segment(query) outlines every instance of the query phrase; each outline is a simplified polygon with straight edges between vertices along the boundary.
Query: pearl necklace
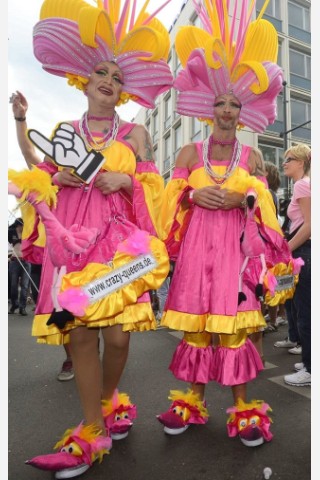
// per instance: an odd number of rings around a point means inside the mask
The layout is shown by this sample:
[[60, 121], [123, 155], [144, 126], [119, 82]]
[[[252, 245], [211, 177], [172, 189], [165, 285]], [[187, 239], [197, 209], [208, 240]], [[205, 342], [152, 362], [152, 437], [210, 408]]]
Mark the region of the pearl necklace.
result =
[[233, 150], [232, 158], [226, 170], [225, 174], [221, 175], [214, 172], [211, 166], [209, 158], [210, 158], [211, 149], [212, 145], [211, 136], [203, 142], [203, 157], [204, 167], [206, 172], [212, 181], [217, 184], [222, 185], [231, 175], [239, 163], [242, 149], [242, 147], [237, 139], [236, 141]]
[[119, 128], [120, 120], [119, 115], [115, 112], [113, 119], [112, 127], [110, 131], [105, 135], [99, 143], [95, 141], [95, 140], [91, 134], [88, 124], [88, 114], [89, 113], [85, 112], [80, 120], [79, 125], [80, 134], [85, 143], [86, 147], [90, 150], [93, 148], [97, 151], [101, 151], [105, 149], [111, 145], [117, 136]]

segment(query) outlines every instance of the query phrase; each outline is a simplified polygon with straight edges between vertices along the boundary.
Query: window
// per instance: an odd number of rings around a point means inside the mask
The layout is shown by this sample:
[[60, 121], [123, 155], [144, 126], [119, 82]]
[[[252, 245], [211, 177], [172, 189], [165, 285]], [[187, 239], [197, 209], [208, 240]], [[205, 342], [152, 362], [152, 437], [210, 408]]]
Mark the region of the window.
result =
[[278, 95], [277, 98], [277, 114], [276, 121], [284, 122], [284, 102], [283, 95]]
[[311, 56], [297, 51], [290, 48], [289, 52], [290, 72], [304, 78], [311, 79]]
[[212, 125], [207, 123], [205, 123], [204, 132], [204, 137], [206, 138], [211, 134], [212, 130]]
[[[311, 104], [303, 101], [302, 100], [292, 99], [291, 97], [291, 103], [290, 101], [291, 109], [291, 123], [292, 127], [296, 127], [301, 125], [307, 122], [311, 119]], [[305, 126], [305, 128], [311, 128], [311, 123]]]
[[191, 118], [191, 141], [193, 142], [200, 141], [201, 139], [201, 122], [196, 118]]
[[[271, 17], [278, 18], [276, 19], [281, 19], [280, 12], [280, 4], [279, 0], [270, 0], [270, 1], [265, 11], [265, 14], [269, 15]], [[258, 12], [260, 12], [265, 2], [265, 0], [257, 0], [256, 4], [256, 8]]]
[[164, 172], [168, 170], [170, 168], [171, 150], [171, 136], [169, 135], [167, 135], [164, 140], [164, 159], [163, 170]]
[[157, 140], [158, 140], [159, 136], [158, 117], [158, 113], [159, 112], [155, 111], [152, 117], [152, 140], [154, 144]]
[[158, 163], [157, 154], [158, 149], [158, 145], [155, 145], [153, 149], [154, 157], [155, 160], [155, 164], [159, 167]]
[[165, 130], [169, 127], [171, 123], [172, 105], [172, 100], [171, 95], [170, 93], [164, 101], [164, 107], [165, 115], [164, 124], [164, 128]]
[[167, 62], [171, 72], [173, 71], [173, 57], [170, 51], [168, 62], [167, 60]]
[[310, 11], [309, 9], [295, 3], [288, 2], [288, 21], [289, 25], [291, 25], [306, 31], [310, 33]]
[[177, 76], [179, 72], [182, 68], [182, 66], [179, 59], [177, 55], [175, 53], [175, 61], [176, 59], [175, 64], [174, 73], [174, 77], [178, 77]]
[[279, 42], [278, 49], [277, 63], [281, 68], [282, 66], [282, 46], [281, 42]]
[[173, 149], [174, 155], [174, 160], [175, 160], [181, 148], [182, 144], [182, 128], [180, 123], [176, 128], [175, 127], [173, 132], [174, 136], [174, 145]]
[[199, 17], [195, 12], [194, 15], [191, 17], [190, 22], [192, 25], [200, 28], [204, 28], [202, 26], [202, 22], [201, 22]]

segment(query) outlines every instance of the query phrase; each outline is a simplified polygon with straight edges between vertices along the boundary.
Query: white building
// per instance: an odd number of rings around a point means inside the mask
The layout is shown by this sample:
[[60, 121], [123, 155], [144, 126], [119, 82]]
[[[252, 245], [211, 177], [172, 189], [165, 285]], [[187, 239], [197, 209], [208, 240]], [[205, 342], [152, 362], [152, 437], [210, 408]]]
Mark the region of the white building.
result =
[[[275, 163], [280, 170], [284, 194], [288, 193], [287, 179], [283, 176], [281, 168], [284, 150], [288, 147], [298, 142], [310, 144], [311, 140], [311, 30], [310, 19], [311, 2], [307, 0], [270, 0], [269, 4], [263, 18], [268, 19], [278, 31], [279, 43], [278, 64], [282, 67], [284, 74], [284, 88], [278, 99], [278, 114], [275, 123], [269, 126], [263, 134], [257, 134], [247, 129], [241, 130], [237, 135], [241, 142], [258, 147], [262, 150], [265, 160]], [[135, 122], [144, 124], [150, 133], [156, 155], [159, 170], [166, 181], [170, 178], [177, 154], [183, 145], [193, 141], [198, 141], [207, 137], [211, 129], [206, 123], [189, 117], [182, 117], [175, 112], [176, 91], [172, 89], [159, 97], [154, 110], [141, 108], [135, 118]], [[194, 10], [192, 0], [186, 0], [182, 3], [180, 12], [169, 31], [172, 45], [178, 29], [181, 25], [191, 24], [200, 26], [199, 20]], [[170, 51], [169, 62], [172, 72], [175, 78], [181, 67], [173, 46]], [[257, 0], [256, 5], [258, 14], [265, 0]]]

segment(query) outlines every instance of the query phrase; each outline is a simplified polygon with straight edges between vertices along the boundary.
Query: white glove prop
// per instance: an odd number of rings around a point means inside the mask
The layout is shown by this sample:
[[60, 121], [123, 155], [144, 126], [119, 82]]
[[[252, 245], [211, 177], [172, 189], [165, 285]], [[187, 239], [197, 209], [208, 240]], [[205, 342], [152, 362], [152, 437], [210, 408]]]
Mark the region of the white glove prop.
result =
[[102, 154], [94, 150], [88, 151], [83, 140], [76, 132], [72, 125], [65, 123], [61, 123], [56, 130], [51, 141], [35, 129], [28, 129], [28, 136], [32, 143], [44, 153], [53, 159], [55, 164], [62, 167], [67, 167], [72, 169], [72, 173], [85, 183], [89, 183], [98, 172], [103, 164], [105, 160]]

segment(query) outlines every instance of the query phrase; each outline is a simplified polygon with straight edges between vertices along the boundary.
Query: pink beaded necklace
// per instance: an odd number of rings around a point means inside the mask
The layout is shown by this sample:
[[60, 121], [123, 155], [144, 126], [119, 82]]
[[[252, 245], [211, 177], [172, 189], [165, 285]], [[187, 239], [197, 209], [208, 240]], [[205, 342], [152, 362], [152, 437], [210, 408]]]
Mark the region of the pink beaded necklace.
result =
[[110, 117], [104, 116], [99, 116], [91, 115], [87, 114], [87, 120], [105, 121], [113, 121], [114, 117], [114, 115]]

